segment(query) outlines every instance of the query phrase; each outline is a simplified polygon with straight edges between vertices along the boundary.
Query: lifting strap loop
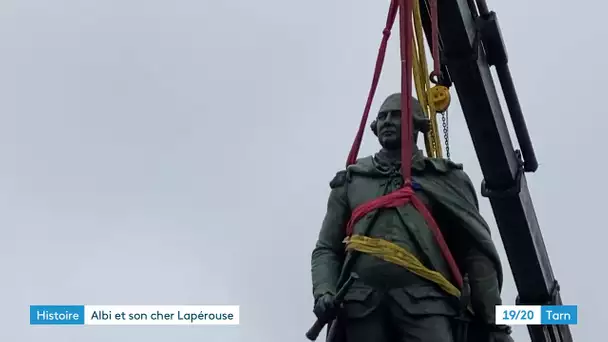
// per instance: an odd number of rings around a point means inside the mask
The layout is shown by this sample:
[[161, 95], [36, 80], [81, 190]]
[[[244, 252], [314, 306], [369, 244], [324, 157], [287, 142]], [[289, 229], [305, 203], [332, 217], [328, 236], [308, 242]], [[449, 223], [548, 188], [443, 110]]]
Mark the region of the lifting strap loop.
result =
[[[435, 119], [436, 109], [427, 74], [426, 59], [424, 47], [422, 24], [420, 18], [420, 3], [415, 0], [392, 0], [389, 9], [381, 43], [379, 49], [371, 85], [362, 117], [358, 130], [347, 159], [346, 166], [354, 164], [357, 158], [373, 101], [379, 81], [386, 53], [389, 37], [399, 8], [404, 3], [410, 7], [406, 12], [410, 13], [414, 10], [414, 23], [418, 49], [416, 55], [412, 50], [412, 42], [403, 41], [405, 31], [413, 32], [410, 28], [411, 22], [411, 15], [401, 17], [402, 42], [401, 49], [408, 49], [413, 52], [401, 56], [402, 74], [411, 77], [407, 85], [411, 85], [412, 58], [414, 62], [414, 78], [416, 82], [416, 91], [423, 108], [431, 122], [431, 133], [425, 137], [428, 157], [442, 157], [441, 143], [438, 133], [439, 129]], [[429, 79], [433, 79], [433, 75], [440, 76], [440, 68], [437, 0], [430, 0], [431, 31], [432, 41], [432, 55], [434, 63], [434, 68]], [[445, 93], [448, 89], [441, 89], [438, 94], [448, 98], [443, 100], [445, 104], [449, 103], [449, 92]], [[405, 97], [404, 81], [402, 76], [402, 98]], [[405, 18], [410, 24], [406, 28]], [[406, 108], [404, 104], [402, 99], [402, 108]], [[406, 67], [409, 62], [410, 68]], [[413, 34], [411, 40], [414, 40]], [[405, 67], [407, 71], [402, 69]], [[409, 95], [411, 96], [411, 89]]]
[[373, 100], [376, 91], [384, 61], [388, 42], [393, 25], [396, 17], [398, 6], [396, 0], [391, 0], [389, 11], [385, 27], [383, 31], [383, 37], [380, 45], [371, 86], [369, 92], [363, 115], [360, 124], [358, 131], [347, 159], [346, 165], [347, 167], [355, 163], [357, 158], [366, 125]]
[[460, 290], [447, 280], [440, 272], [429, 269], [411, 253], [405, 249], [391, 242], [382, 239], [374, 238], [358, 235], [353, 235], [345, 241], [347, 250], [356, 250], [382, 259], [405, 268], [415, 274], [436, 284], [447, 293], [456, 297], [460, 297]]
[[402, 123], [401, 128], [401, 169], [404, 182], [404, 187], [410, 186], [411, 180], [412, 148], [413, 142], [411, 137], [413, 137], [412, 112], [412, 59], [413, 53], [412, 46], [414, 34], [413, 33], [412, 17], [413, 9], [413, 2], [418, 0], [399, 0], [400, 28], [401, 74], [401, 119]]
[[382, 209], [393, 208], [405, 205], [411, 203], [414, 207], [423, 217], [434, 237], [436, 242], [440, 248], [441, 252], [449, 267], [457, 286], [461, 288], [463, 280], [460, 271], [436, 222], [422, 201], [416, 196], [414, 191], [411, 187], [404, 187], [398, 190], [365, 203], [355, 208], [349, 221], [346, 228], [346, 237], [351, 236], [354, 232], [354, 225], [363, 217], [375, 210]]

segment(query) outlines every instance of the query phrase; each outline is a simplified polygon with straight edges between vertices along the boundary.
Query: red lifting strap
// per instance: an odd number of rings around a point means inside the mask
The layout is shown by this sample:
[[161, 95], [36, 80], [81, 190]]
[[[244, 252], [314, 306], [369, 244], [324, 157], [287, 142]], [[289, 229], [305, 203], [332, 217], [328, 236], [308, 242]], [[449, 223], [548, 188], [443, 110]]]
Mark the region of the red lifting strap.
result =
[[385, 28], [383, 31], [383, 37], [380, 45], [375, 67], [372, 83], [367, 100], [358, 131], [348, 156], [346, 165], [347, 167], [355, 163], [357, 158], [366, 125], [373, 100], [377, 87], [386, 53], [387, 45], [396, 16], [398, 7], [397, 0], [392, 0], [390, 6]]
[[[413, 137], [412, 124], [406, 124], [412, 122], [412, 58], [413, 28], [412, 21], [413, 5], [412, 0], [392, 0], [390, 6], [388, 15], [375, 67], [372, 83], [359, 128], [347, 160], [347, 167], [355, 163], [359, 151], [370, 110], [380, 77], [390, 33], [395, 20], [398, 8], [400, 16], [400, 44], [402, 71], [401, 94], [402, 123], [401, 128], [402, 144], [401, 148], [402, 172], [404, 184], [401, 189], [368, 202], [361, 205], [354, 210], [346, 228], [347, 237], [352, 234], [355, 223], [373, 210], [403, 206], [411, 202], [414, 207], [422, 214], [433, 234], [449, 267], [457, 286], [462, 287], [462, 276], [442, 234], [431, 214], [425, 206], [416, 196], [411, 186], [411, 168], [413, 149], [412, 140], [403, 137]], [[437, 21], [435, 9], [432, 20], [435, 25]]]

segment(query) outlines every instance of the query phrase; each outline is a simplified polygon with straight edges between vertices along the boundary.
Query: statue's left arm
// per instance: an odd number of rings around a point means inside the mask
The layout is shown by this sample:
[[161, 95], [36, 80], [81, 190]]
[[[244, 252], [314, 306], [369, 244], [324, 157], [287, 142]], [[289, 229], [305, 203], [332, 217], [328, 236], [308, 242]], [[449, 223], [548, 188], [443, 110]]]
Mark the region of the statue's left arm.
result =
[[[464, 272], [468, 274], [471, 291], [471, 304], [477, 316], [489, 324], [495, 324], [495, 306], [502, 304], [501, 295], [501, 278], [499, 274], [500, 261], [497, 254], [492, 259], [487, 250], [496, 251], [489, 233], [489, 229], [479, 213], [479, 204], [475, 189], [468, 175], [462, 170], [453, 170], [451, 175], [452, 183], [457, 186], [466, 208], [463, 212], [469, 212], [471, 215], [464, 215], [453, 221], [472, 226], [460, 231], [481, 231], [487, 228], [487, 238], [482, 242], [471, 234], [464, 234], [456, 241], [459, 245], [461, 266]], [[485, 244], [485, 248], [481, 248], [481, 243]]]
[[470, 246], [464, 258], [464, 268], [469, 277], [471, 292], [471, 304], [478, 317], [483, 319], [487, 324], [495, 324], [495, 306], [502, 304], [496, 269], [492, 261], [487, 256], [474, 246]]

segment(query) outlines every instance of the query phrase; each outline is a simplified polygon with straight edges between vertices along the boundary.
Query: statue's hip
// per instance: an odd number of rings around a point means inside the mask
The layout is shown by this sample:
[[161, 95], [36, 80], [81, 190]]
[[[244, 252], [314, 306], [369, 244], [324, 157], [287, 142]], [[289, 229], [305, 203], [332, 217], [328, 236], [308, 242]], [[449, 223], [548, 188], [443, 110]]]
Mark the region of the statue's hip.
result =
[[377, 310], [383, 310], [389, 315], [396, 316], [401, 315], [410, 316], [431, 315], [454, 316], [458, 315], [458, 300], [452, 296], [446, 293], [433, 283], [422, 279], [417, 279], [411, 283], [399, 286], [380, 286], [376, 284], [369, 284], [362, 278], [351, 286], [344, 299], [342, 312], [341, 316], [348, 321], [349, 320], [365, 318]]

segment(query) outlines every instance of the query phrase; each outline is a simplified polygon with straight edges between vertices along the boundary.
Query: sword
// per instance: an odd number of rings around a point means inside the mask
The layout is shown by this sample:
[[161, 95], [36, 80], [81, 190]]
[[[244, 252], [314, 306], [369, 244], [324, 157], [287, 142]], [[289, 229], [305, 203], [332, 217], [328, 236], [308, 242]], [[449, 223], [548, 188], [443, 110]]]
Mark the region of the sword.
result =
[[[342, 304], [345, 296], [348, 291], [356, 279], [357, 280], [359, 278], [357, 274], [353, 272], [348, 279], [337, 293], [334, 299], [334, 307], [339, 308]], [[323, 320], [317, 319], [305, 335], [311, 341], [315, 341], [322, 330], [328, 323], [332, 321], [336, 317], [329, 317]]]

